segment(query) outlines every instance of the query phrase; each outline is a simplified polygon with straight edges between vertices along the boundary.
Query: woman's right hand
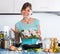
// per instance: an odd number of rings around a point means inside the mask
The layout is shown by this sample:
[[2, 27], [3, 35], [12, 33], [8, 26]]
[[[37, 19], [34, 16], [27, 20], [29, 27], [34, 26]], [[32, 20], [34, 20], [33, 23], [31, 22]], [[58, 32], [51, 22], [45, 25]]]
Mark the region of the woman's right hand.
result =
[[10, 29], [14, 32], [15, 36], [16, 44], [18, 44], [19, 46], [20, 40], [19, 36], [18, 38], [19, 34], [17, 28], [13, 29], [13, 28]]
[[11, 28], [11, 29], [14, 33], [18, 33], [18, 31]]

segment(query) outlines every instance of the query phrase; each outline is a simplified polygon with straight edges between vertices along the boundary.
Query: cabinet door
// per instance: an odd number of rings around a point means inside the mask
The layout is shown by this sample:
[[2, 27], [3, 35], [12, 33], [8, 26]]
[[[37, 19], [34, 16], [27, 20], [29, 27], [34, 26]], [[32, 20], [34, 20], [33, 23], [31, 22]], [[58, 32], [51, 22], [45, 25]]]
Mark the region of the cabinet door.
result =
[[60, 0], [15, 0], [15, 12], [20, 12], [22, 5], [26, 2], [30, 2], [32, 5], [32, 10], [35, 11], [60, 11], [59, 4], [59, 2]]
[[32, 3], [32, 0], [15, 0], [15, 12], [20, 13], [21, 11], [21, 9], [23, 5], [25, 2], [29, 2]]
[[12, 0], [0, 0], [0, 13], [9, 13], [14, 12], [14, 1]]
[[47, 1], [48, 3], [48, 0], [15, 0], [15, 12], [20, 12], [21, 9], [23, 4], [26, 2], [28, 2], [32, 4], [32, 10], [35, 11], [46, 11], [48, 8], [47, 4], [48, 5]]
[[60, 0], [33, 0], [33, 4], [32, 2], [33, 7], [33, 11], [60, 11], [60, 5], [59, 7], [60, 1]]
[[59, 3], [60, 0], [0, 0], [0, 13], [20, 13], [21, 7], [22, 9], [22, 5], [26, 2], [30, 2], [32, 5], [32, 10], [35, 11], [60, 11], [60, 5], [59, 7], [60, 1]]
[[48, 0], [33, 0], [32, 5], [33, 12], [34, 11], [47, 11], [48, 9]]
[[60, 1], [60, 0], [49, 0], [48, 3], [48, 7], [49, 11], [60, 11], [60, 5], [59, 7]]

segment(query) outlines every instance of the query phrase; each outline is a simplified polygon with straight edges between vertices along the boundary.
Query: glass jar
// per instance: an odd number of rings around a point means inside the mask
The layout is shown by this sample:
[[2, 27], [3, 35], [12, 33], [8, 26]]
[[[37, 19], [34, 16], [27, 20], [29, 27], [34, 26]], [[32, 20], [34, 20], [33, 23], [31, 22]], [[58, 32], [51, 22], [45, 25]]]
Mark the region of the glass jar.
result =
[[0, 39], [3, 39], [4, 37], [4, 32], [2, 31], [0, 31]]
[[50, 42], [51, 44], [50, 38], [44, 38], [43, 43], [43, 49], [49, 48], [48, 49], [50, 48]]
[[1, 39], [1, 48], [8, 49], [9, 47], [9, 40], [5, 39]]

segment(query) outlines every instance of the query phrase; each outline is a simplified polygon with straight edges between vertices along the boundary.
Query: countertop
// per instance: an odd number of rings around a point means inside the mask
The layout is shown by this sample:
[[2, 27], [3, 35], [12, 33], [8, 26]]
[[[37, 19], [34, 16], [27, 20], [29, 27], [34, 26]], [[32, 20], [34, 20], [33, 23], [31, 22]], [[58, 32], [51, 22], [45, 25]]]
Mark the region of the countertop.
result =
[[0, 47], [0, 54], [60, 54], [60, 53], [55, 53], [43, 52], [31, 52], [33, 51], [29, 52], [25, 51], [26, 50], [20, 51], [10, 51], [6, 49], [1, 49]]

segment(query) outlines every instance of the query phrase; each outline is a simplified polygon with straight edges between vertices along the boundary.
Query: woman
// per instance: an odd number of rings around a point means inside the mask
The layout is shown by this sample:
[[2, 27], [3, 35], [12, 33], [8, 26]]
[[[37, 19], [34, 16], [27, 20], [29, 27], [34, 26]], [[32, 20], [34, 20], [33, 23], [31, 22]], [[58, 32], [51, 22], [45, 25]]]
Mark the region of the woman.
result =
[[[42, 40], [41, 39], [40, 35], [41, 37], [41, 34], [39, 22], [40, 21], [34, 18], [30, 17], [32, 9], [32, 7], [30, 3], [26, 2], [23, 6], [21, 10], [21, 15], [22, 13], [23, 19], [21, 21], [17, 22], [15, 26], [15, 30], [11, 29], [15, 32], [15, 38], [17, 42], [18, 45], [20, 41], [19, 39], [21, 38], [18, 37], [18, 33], [22, 31], [22, 30], [31, 30], [33, 33], [32, 29], [33, 30], [37, 33], [38, 39]], [[32, 42], [32, 40], [35, 38], [29, 39], [28, 38], [26, 35], [24, 37], [23, 35], [21, 36], [22, 40], [22, 45], [27, 44], [31, 45], [34, 44], [36, 44], [37, 40], [37, 39], [36, 37], [35, 42], [33, 41], [33, 44]], [[25, 32], [29, 33], [27, 31]]]

